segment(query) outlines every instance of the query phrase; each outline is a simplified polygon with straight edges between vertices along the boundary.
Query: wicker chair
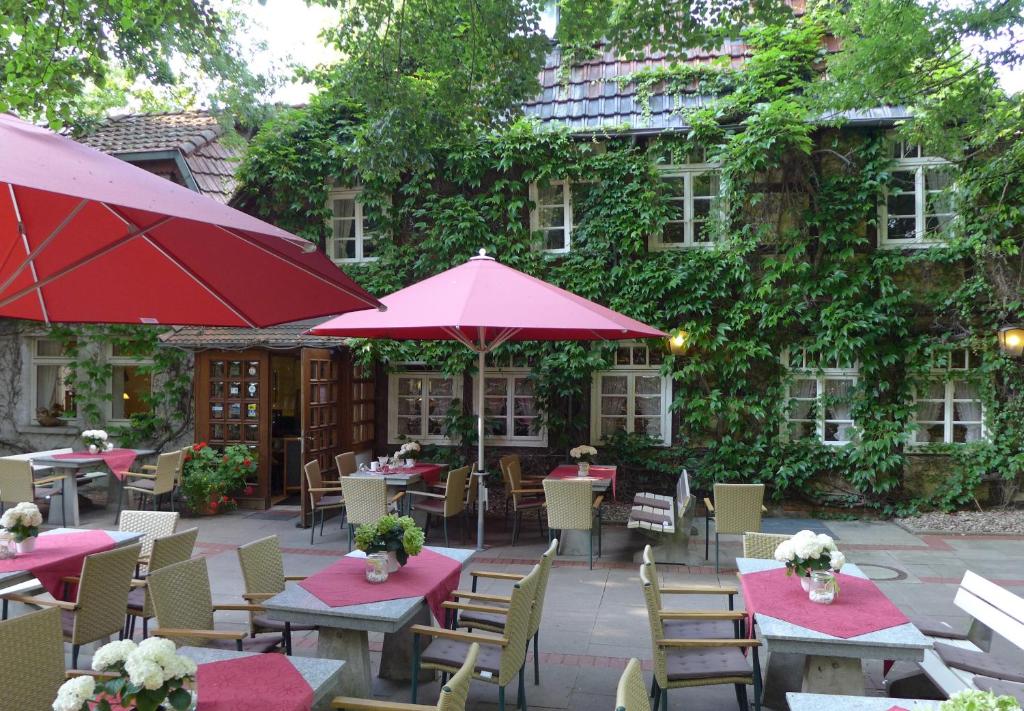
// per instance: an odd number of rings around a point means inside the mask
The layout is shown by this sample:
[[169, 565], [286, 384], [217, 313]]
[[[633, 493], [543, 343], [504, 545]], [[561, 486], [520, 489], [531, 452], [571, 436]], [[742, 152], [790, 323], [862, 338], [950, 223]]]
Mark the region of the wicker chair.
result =
[[544, 527], [542, 513], [545, 504], [543, 496], [544, 491], [539, 482], [533, 480], [525, 484], [521, 474], [519, 459], [513, 455], [507, 455], [500, 458], [500, 465], [506, 486], [506, 514], [509, 497], [512, 503], [513, 523], [512, 546], [517, 543], [522, 520], [522, 516], [524, 512], [536, 510], [537, 514], [538, 524], [543, 535]]
[[283, 636], [279, 634], [251, 637], [246, 631], [218, 631], [214, 629], [214, 612], [229, 610], [262, 613], [265, 608], [252, 604], [213, 604], [206, 558], [195, 558], [168, 566], [152, 572], [146, 580], [160, 627], [153, 630], [153, 636], [167, 637], [179, 645], [194, 645], [241, 651], [264, 652], [273, 650], [283, 644]]
[[6, 650], [0, 657], [0, 687], [3, 691], [0, 707], [6, 711], [49, 711], [59, 688], [65, 680], [65, 660], [60, 611], [56, 608], [49, 608], [0, 622], [0, 649]]
[[414, 497], [412, 509], [424, 512], [426, 516], [425, 527], [425, 535], [429, 534], [429, 529], [432, 517], [442, 518], [445, 546], [449, 545], [448, 529], [447, 524], [448, 519], [463, 514], [463, 537], [465, 541], [468, 537], [468, 523], [465, 518], [466, 506], [466, 483], [469, 478], [470, 466], [465, 466], [448, 472], [447, 485], [443, 494], [430, 492], [407, 490], [406, 495]]
[[480, 648], [476, 642], [469, 646], [466, 658], [459, 670], [442, 686], [436, 706], [400, 703], [345, 697], [337, 697], [333, 699], [332, 706], [337, 709], [347, 709], [354, 711], [466, 711], [469, 689]]
[[[686, 612], [672, 612], [662, 610], [646, 566], [641, 564], [640, 576], [648, 614], [653, 649], [654, 675], [652, 694], [655, 698], [655, 711], [668, 711], [668, 693], [670, 689], [723, 684], [731, 684], [735, 686], [737, 700], [741, 711], [748, 710], [746, 685], [753, 684], [755, 711], [760, 711], [761, 687], [761, 675], [758, 654], [759, 641], [755, 639], [737, 638], [707, 638], [668, 637], [664, 622], [671, 620], [732, 620], [736, 613]], [[742, 652], [748, 647], [751, 653], [753, 670]]]
[[632, 658], [628, 663], [618, 683], [616, 698], [616, 711], [651, 711], [650, 703], [645, 688], [640, 661], [636, 658]]
[[355, 473], [358, 469], [354, 452], [350, 451], [337, 454], [335, 458], [336, 467], [338, 471], [339, 477], [344, 477]]
[[764, 484], [723, 484], [715, 483], [714, 488], [714, 502], [707, 498], [703, 499], [707, 510], [705, 538], [705, 559], [709, 558], [709, 547], [710, 521], [714, 519], [716, 532], [715, 537], [715, 547], [716, 551], [715, 566], [716, 574], [719, 570], [719, 535], [723, 533], [728, 534], [742, 534], [747, 532], [760, 530], [762, 513], [767, 512], [763, 505], [764, 491]]
[[[191, 558], [198, 533], [198, 528], [192, 528], [182, 532], [158, 538], [152, 544], [152, 552], [148, 559], [148, 573], [162, 568]], [[143, 618], [142, 630], [143, 638], [148, 637], [148, 620], [156, 616], [148, 586], [144, 587], [134, 587], [129, 591], [125, 635], [130, 638], [134, 636], [136, 619]]]
[[[514, 585], [507, 608], [478, 605], [468, 606], [482, 612], [506, 613], [507, 621], [502, 636], [487, 635], [418, 625], [412, 625], [413, 647], [412, 704], [416, 702], [420, 669], [440, 671], [444, 674], [455, 674], [468, 654], [470, 645], [477, 642], [480, 646], [480, 653], [474, 669], [474, 677], [498, 686], [499, 711], [505, 710], [505, 690], [518, 673], [519, 689], [518, 700], [521, 708], [526, 709], [526, 690], [524, 670], [530, 630], [531, 617], [540, 577], [540, 565], [535, 565], [531, 572]], [[437, 638], [421, 649], [421, 638], [425, 636]]]
[[601, 505], [603, 501], [603, 494], [594, 498], [591, 481], [566, 479], [564, 480], [544, 480], [543, 486], [547, 511], [547, 519], [550, 539], [554, 539], [554, 531], [579, 530], [588, 532], [588, 542], [589, 568], [593, 570], [593, 556], [594, 522], [597, 521], [598, 557], [601, 557]]
[[[539, 685], [539, 629], [542, 619], [547, 587], [553, 562], [557, 554], [558, 539], [551, 543], [539, 562], [540, 578], [537, 587], [537, 596], [531, 613], [530, 634], [533, 639], [533, 654], [535, 685]], [[484, 612], [472, 610], [460, 610], [457, 603], [445, 602], [444, 606], [452, 611], [451, 625], [452, 629], [465, 628], [470, 632], [475, 628], [503, 635], [506, 621], [507, 610], [500, 612]], [[483, 601], [489, 605], [507, 608], [509, 597], [490, 594], [477, 594], [477, 587], [479, 578], [502, 580], [517, 582], [523, 579], [524, 575], [476, 570], [470, 572], [472, 578], [472, 592], [456, 591], [452, 594], [457, 600], [461, 598]]]
[[[179, 491], [184, 471], [185, 457], [187, 453], [191, 450], [191, 447], [187, 447], [180, 450], [182, 457], [175, 473], [174, 482], [174, 489], [171, 496], [174, 497]], [[141, 467], [144, 472], [155, 472], [157, 469], [157, 465], [148, 465], [148, 464]]]
[[[238, 556], [245, 586], [243, 597], [248, 603], [258, 604], [284, 591], [286, 581], [301, 581], [307, 576], [288, 576], [284, 574], [283, 559], [278, 536], [269, 536], [238, 547]], [[252, 637], [261, 632], [278, 632], [283, 634], [286, 654], [292, 655], [292, 631], [307, 631], [317, 629], [311, 625], [293, 625], [289, 622], [282, 622], [251, 611], [250, 616], [250, 633]]]
[[118, 523], [123, 506], [125, 491], [136, 493], [140, 500], [147, 496], [152, 497], [153, 511], [157, 510], [158, 499], [162, 496], [168, 496], [170, 509], [174, 511], [174, 501], [173, 494], [178, 476], [183, 464], [184, 451], [179, 450], [160, 454], [154, 472], [126, 472], [123, 479], [119, 494], [117, 514], [114, 521]]
[[323, 535], [323, 531], [326, 511], [341, 510], [340, 525], [344, 528], [346, 502], [341, 494], [341, 489], [337, 482], [324, 482], [318, 460], [313, 460], [306, 463], [304, 467], [308, 495], [310, 500], [311, 524], [310, 541], [313, 545], [317, 513], [319, 513], [321, 526], [320, 534]]
[[178, 512], [144, 511], [129, 510], [121, 513], [119, 521], [119, 531], [141, 533], [142, 552], [139, 561], [139, 568], [135, 573], [140, 574], [145, 568], [151, 552], [154, 539], [171, 535], [175, 532], [179, 517]]
[[382, 517], [388, 514], [389, 510], [404, 496], [404, 492], [399, 492], [389, 499], [385, 479], [377, 477], [350, 476], [341, 479], [341, 487], [346, 505], [349, 527], [349, 550], [351, 551], [356, 527], [363, 524], [375, 523]]
[[[38, 499], [50, 499], [53, 495], [62, 494], [65, 480], [64, 476], [35, 477], [31, 461], [7, 458], [0, 458], [0, 514], [4, 511], [6, 505], [22, 502], [32, 502]], [[62, 505], [61, 510], [61, 525], [66, 525], [64, 510]], [[60, 488], [44, 485], [61, 482]]]
[[780, 543], [790, 539], [790, 536], [781, 534], [768, 534], [757, 532], [745, 532], [743, 536], [743, 556], [747, 558], [768, 559], [774, 559], [774, 552]]
[[4, 600], [18, 602], [38, 607], [52, 607], [61, 609], [61, 622], [64, 640], [72, 644], [72, 666], [77, 668], [80, 649], [82, 645], [102, 640], [114, 634], [122, 635], [129, 591], [133, 583], [133, 575], [141, 548], [140, 543], [104, 552], [88, 555], [85, 559], [80, 576], [70, 576], [62, 579], [65, 585], [78, 585], [76, 602], [15, 594], [3, 595]]

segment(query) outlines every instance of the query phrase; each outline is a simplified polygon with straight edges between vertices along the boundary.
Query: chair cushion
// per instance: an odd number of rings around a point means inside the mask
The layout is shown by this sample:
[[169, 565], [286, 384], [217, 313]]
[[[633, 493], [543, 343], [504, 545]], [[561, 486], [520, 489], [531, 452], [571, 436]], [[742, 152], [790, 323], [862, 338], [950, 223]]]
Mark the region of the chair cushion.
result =
[[941, 660], [948, 666], [1006, 681], [1024, 682], [1024, 668], [988, 653], [969, 650], [938, 642], [933, 646]]
[[725, 677], [749, 677], [753, 674], [750, 667], [740, 648], [669, 648], [666, 653], [668, 681], [676, 681], [710, 679]]
[[911, 616], [911, 622], [917, 627], [920, 632], [926, 636], [957, 640], [968, 640], [966, 632], [953, 627], [944, 621], [926, 618], [920, 618]]
[[[242, 639], [242, 651], [255, 652], [269, 652], [283, 645], [283, 635], [276, 634], [272, 635], [262, 635], [255, 637], [247, 637]], [[236, 641], [228, 639], [208, 640], [206, 647], [211, 648], [229, 650], [237, 650]]]
[[515, 505], [517, 509], [521, 510], [526, 509], [532, 509], [540, 507], [544, 505], [544, 499], [542, 498], [531, 496], [522, 496]]
[[665, 638], [678, 639], [711, 639], [732, 638], [736, 635], [733, 622], [726, 620], [666, 620], [663, 624]]
[[420, 497], [416, 497], [414, 501], [413, 508], [415, 509], [443, 515], [445, 502], [441, 500], [427, 498], [421, 499]]
[[[432, 664], [456, 670], [462, 666], [468, 654], [469, 646], [466, 642], [442, 639], [434, 639], [422, 653], [421, 659], [424, 664]], [[496, 677], [499, 673], [501, 653], [501, 648], [493, 645], [481, 644], [477, 661], [475, 672], [488, 671]]]
[[672, 506], [672, 500], [670, 497], [660, 498], [656, 498], [656, 495], [648, 494], [642, 492], [635, 495], [633, 503], [634, 506], [647, 506], [660, 509], [670, 510]]
[[459, 618], [459, 627], [479, 629], [483, 629], [500, 633], [504, 630], [506, 620], [506, 616], [492, 613], [488, 613], [469, 611], [460, 611]]
[[[282, 621], [263, 616], [258, 615], [253, 617], [253, 624], [257, 631], [261, 631], [284, 632], [286, 623]], [[290, 628], [293, 631], [308, 631], [317, 629], [315, 625], [302, 625], [292, 624]]]
[[344, 505], [344, 501], [342, 495], [324, 495], [319, 500], [316, 505], [317, 508], [322, 508], [332, 506]]
[[125, 488], [134, 489], [139, 489], [151, 491], [155, 488], [155, 480], [139, 478], [129, 478], [124, 485]]
[[1024, 705], [1024, 684], [1016, 682], [1006, 681], [983, 676], [975, 676], [973, 680], [976, 686], [983, 691], [988, 691], [999, 696], [1004, 695], [1014, 697], [1022, 705]]
[[75, 619], [75, 612], [68, 610], [61, 609], [61, 616], [62, 632], [65, 638], [70, 639], [73, 635]]

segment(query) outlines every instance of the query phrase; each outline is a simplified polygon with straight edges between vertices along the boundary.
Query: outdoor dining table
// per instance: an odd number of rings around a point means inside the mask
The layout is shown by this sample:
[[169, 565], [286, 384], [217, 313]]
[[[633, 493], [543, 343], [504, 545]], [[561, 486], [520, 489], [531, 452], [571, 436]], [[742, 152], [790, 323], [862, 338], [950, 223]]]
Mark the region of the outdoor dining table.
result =
[[[588, 476], [580, 477], [578, 471], [578, 464], [563, 464], [556, 467], [544, 478], [553, 480], [574, 479], [590, 481], [594, 494], [607, 493], [610, 489], [614, 498], [617, 474], [617, 467], [613, 465], [601, 465], [591, 464]], [[559, 546], [560, 554], [574, 556], [587, 556], [589, 551], [589, 538], [591, 532], [576, 530], [566, 530], [560, 533]]]
[[[346, 660], [341, 674], [340, 693], [368, 699], [372, 693], [368, 632], [384, 632], [384, 644], [379, 677], [397, 680], [408, 680], [411, 674], [412, 636], [408, 629], [413, 624], [431, 624], [431, 611], [425, 595], [388, 599], [390, 582], [402, 583], [402, 570], [392, 574], [388, 581], [374, 586], [379, 589], [379, 601], [332, 606], [305, 587], [316, 574], [299, 583], [288, 583], [285, 591], [263, 602], [269, 617], [295, 624], [314, 625], [319, 629], [317, 657]], [[456, 561], [460, 569], [476, 551], [432, 546], [423, 549]], [[356, 551], [344, 557], [349, 559], [365, 557], [362, 552]], [[362, 570], [354, 572], [353, 584], [363, 577]], [[343, 592], [346, 585], [339, 583], [333, 586]], [[337, 562], [320, 573], [327, 573]]]
[[[353, 475], [358, 476], [379, 477], [384, 479], [387, 486], [404, 490], [414, 488], [418, 484], [422, 483], [429, 487], [440, 482], [442, 467], [436, 464], [428, 463], [418, 463], [411, 467], [401, 466], [387, 466], [383, 469], [375, 470], [361, 470]], [[407, 514], [411, 507], [411, 497], [403, 497], [400, 506], [401, 512]]]
[[[813, 604], [802, 590], [798, 578], [780, 576], [761, 579], [755, 588], [753, 574], [785, 569], [784, 564], [773, 560], [738, 558], [737, 562], [746, 610], [753, 614], [758, 634], [765, 642], [769, 656], [765, 674], [765, 705], [781, 708], [785, 692], [800, 690], [804, 692], [830, 694], [863, 695], [865, 690], [862, 660], [921, 661], [932, 644], [881, 592], [854, 563], [843, 565], [842, 578], [866, 580], [870, 585], [848, 583], [849, 590], [841, 591], [832, 605]], [[819, 627], [835, 626], [836, 634], [831, 634], [805, 625]], [[798, 624], [781, 618], [782, 613], [793, 619], [804, 619], [806, 624]], [[794, 660], [803, 657], [802, 671], [794, 670]], [[759, 611], [766, 608], [777, 610], [778, 617]], [[872, 631], [855, 634], [857, 624]], [[875, 601], [867, 606], [860, 603], [861, 599]]]
[[885, 697], [846, 696], [790, 692], [785, 695], [790, 711], [820, 711], [825, 708], [831, 711], [889, 711], [893, 709], [903, 709], [907, 711], [936, 711], [939, 702], [932, 700], [920, 700]]
[[[51, 506], [49, 520], [51, 524], [59, 523], [70, 526], [80, 525], [77, 482], [78, 472], [84, 469], [100, 466], [106, 466], [106, 461], [102, 454], [90, 454], [86, 452], [71, 452], [56, 454], [50, 451], [17, 455], [19, 459], [27, 459], [32, 462], [34, 469], [38, 468], [37, 473], [44, 472], [48, 475], [63, 476], [63, 487], [60, 493], [64, 519], [59, 521], [56, 517], [56, 511], [61, 507]], [[121, 478], [115, 474], [108, 477], [108, 502], [117, 502], [122, 484]], [[137, 458], [154, 454], [156, 450], [148, 449], [131, 449]]]
[[[331, 700], [338, 694], [338, 685], [345, 662], [340, 660], [293, 656], [269, 655], [278, 658], [273, 661], [285, 660], [290, 663], [312, 690], [313, 696], [311, 708], [316, 711], [329, 709]], [[194, 661], [200, 668], [211, 663], [243, 659], [264, 658], [260, 653], [243, 652], [186, 646], [179, 648], [178, 652]], [[252, 677], [240, 676], [238, 680], [238, 686], [243, 688]], [[202, 708], [204, 699], [200, 694], [199, 703]], [[257, 708], [254, 704], [249, 708]]]

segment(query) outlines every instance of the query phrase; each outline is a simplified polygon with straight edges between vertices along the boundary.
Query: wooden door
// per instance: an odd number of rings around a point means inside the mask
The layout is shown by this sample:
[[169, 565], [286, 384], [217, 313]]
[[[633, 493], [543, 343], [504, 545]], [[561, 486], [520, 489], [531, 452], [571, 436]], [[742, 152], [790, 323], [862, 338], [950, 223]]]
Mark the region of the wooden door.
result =
[[257, 488], [250, 497], [243, 497], [240, 503], [261, 508], [269, 508], [270, 434], [269, 397], [269, 354], [265, 351], [251, 350], [239, 352], [204, 352], [196, 354], [195, 386], [196, 390], [196, 440], [218, 448], [233, 444], [244, 444], [258, 454]]
[[[328, 349], [303, 348], [302, 353], [302, 422], [303, 464], [316, 459], [326, 479], [334, 479], [335, 455], [341, 452], [343, 444], [341, 437], [339, 396], [341, 390], [339, 358]], [[309, 505], [305, 478], [303, 474], [301, 495], [302, 521], [306, 520]]]

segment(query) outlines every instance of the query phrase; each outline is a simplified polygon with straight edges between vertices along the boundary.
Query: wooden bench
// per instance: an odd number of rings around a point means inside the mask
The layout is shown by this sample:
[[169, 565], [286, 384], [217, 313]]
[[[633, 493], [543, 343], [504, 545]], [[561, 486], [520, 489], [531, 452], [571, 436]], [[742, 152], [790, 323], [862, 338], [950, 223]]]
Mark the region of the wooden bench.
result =
[[[966, 571], [953, 603], [971, 617], [970, 629], [964, 634], [958, 634], [950, 628], [949, 632], [927, 625], [918, 625], [925, 633], [931, 636], [935, 648], [926, 651], [920, 667], [927, 679], [946, 697], [963, 690], [980, 689], [1015, 696], [1024, 704], [1024, 671], [1018, 664], [1000, 658], [990, 653], [993, 632], [1024, 651], [1024, 599], [970, 571]], [[901, 687], [910, 688], [916, 681], [912, 677], [893, 681], [890, 686], [893, 694]]]
[[[684, 469], [677, 481], [675, 496], [669, 496], [648, 492], [639, 492], [635, 495], [632, 508], [627, 521], [627, 528], [636, 530], [654, 540], [653, 550], [655, 562], [663, 563], [688, 564], [688, 545], [691, 532], [694, 509], [694, 499], [690, 490], [688, 472]], [[634, 556], [634, 562], [641, 562], [642, 551]]]

